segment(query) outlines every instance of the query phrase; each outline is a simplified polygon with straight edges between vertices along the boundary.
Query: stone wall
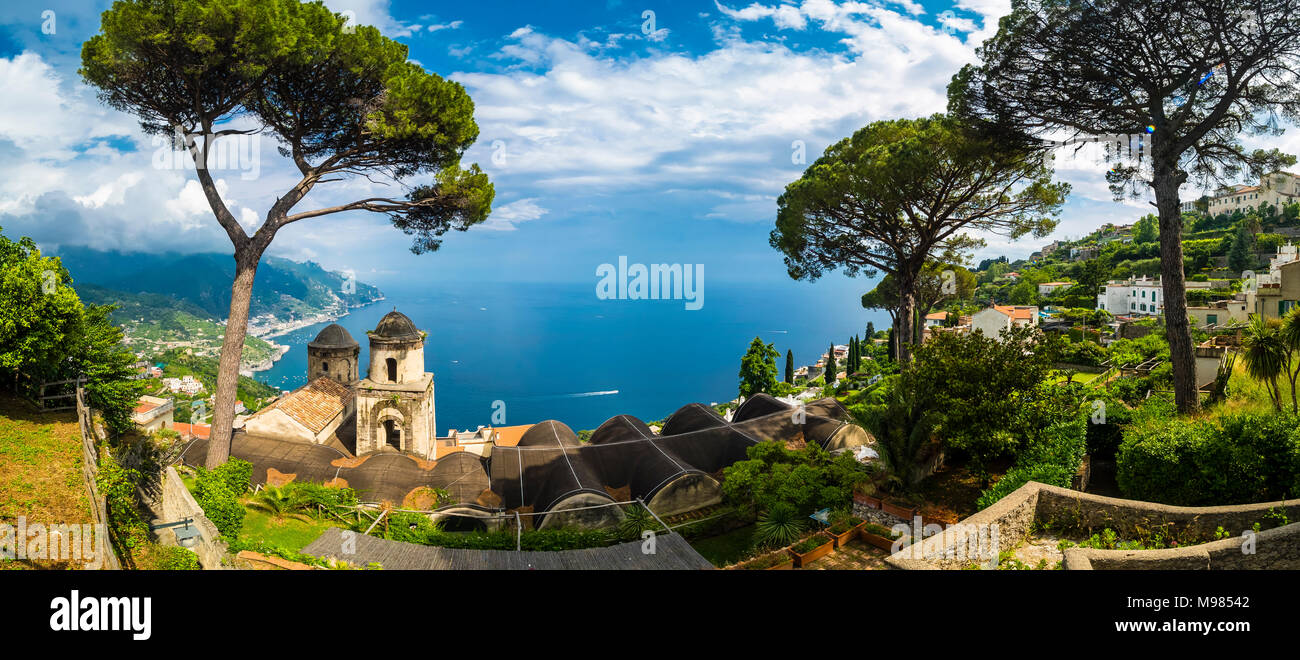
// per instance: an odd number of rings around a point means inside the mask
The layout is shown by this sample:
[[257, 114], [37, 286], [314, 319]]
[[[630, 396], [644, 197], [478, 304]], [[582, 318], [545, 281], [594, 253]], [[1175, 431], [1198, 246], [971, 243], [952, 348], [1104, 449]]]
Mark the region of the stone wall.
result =
[[998, 545], [1003, 550], [1014, 549], [1031, 531], [1036, 522], [1051, 522], [1054, 529], [1099, 530], [1110, 527], [1122, 537], [1148, 532], [1161, 525], [1172, 526], [1171, 533], [1200, 537], [1211, 537], [1221, 527], [1231, 534], [1230, 538], [1192, 546], [1159, 550], [1103, 550], [1072, 548], [1065, 550], [1065, 570], [1116, 569], [1300, 569], [1300, 522], [1256, 533], [1253, 553], [1243, 553], [1243, 533], [1259, 522], [1270, 509], [1283, 508], [1289, 520], [1300, 520], [1300, 500], [1213, 507], [1182, 507], [1100, 496], [1031, 481], [994, 504], [916, 545], [901, 549], [886, 560], [891, 567], [902, 569], [960, 569], [977, 560], [963, 550], [978, 547], [978, 534], [996, 524]]
[[[227, 545], [219, 539], [219, 533], [216, 527], [204, 514], [201, 508], [187, 488], [174, 467], [169, 466], [164, 473], [160, 506], [161, 511], [154, 511], [165, 522], [173, 522], [192, 517], [200, 533], [196, 545], [191, 548], [198, 556], [201, 564], [205, 570], [214, 570], [230, 568], [223, 560], [229, 555]], [[171, 527], [157, 531], [160, 534], [172, 534]]]

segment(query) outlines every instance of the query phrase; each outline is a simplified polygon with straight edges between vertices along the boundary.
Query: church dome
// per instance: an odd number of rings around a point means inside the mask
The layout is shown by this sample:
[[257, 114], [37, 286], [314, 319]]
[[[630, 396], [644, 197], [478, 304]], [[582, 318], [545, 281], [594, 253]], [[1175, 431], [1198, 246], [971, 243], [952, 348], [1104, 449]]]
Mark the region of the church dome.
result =
[[383, 317], [373, 331], [368, 334], [372, 337], [394, 340], [423, 340], [423, 335], [408, 317], [394, 310]]
[[326, 327], [317, 335], [315, 339], [308, 344], [309, 348], [350, 348], [359, 346], [358, 342], [350, 335], [346, 329], [337, 324], [331, 324]]

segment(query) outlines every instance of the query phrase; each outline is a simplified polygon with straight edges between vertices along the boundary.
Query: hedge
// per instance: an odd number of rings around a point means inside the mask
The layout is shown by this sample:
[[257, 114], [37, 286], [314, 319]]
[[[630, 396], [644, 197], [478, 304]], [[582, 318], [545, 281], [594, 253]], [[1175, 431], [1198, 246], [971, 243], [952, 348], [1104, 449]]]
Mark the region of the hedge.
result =
[[1225, 505], [1272, 501], [1295, 496], [1300, 489], [1300, 419], [1291, 414], [1235, 414], [1216, 420], [1191, 420], [1172, 418], [1135, 425], [1126, 432], [1117, 456], [1117, 481], [1126, 498], [1184, 506]]

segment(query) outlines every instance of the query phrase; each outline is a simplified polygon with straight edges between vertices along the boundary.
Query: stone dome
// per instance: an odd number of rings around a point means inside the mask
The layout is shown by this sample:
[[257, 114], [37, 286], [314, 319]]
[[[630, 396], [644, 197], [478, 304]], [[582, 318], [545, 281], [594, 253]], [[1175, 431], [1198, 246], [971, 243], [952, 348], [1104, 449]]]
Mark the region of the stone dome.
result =
[[336, 323], [326, 326], [308, 345], [309, 348], [350, 348], [359, 346], [358, 342], [354, 339], [346, 329]]
[[394, 310], [383, 317], [373, 331], [368, 333], [371, 337], [392, 340], [423, 340], [423, 335], [408, 317]]

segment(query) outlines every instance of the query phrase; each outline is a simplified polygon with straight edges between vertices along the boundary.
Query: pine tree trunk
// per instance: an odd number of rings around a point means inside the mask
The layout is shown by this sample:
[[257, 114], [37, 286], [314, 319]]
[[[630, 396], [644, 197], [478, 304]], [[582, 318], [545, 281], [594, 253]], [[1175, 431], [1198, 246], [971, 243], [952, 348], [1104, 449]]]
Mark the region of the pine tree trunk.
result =
[[212, 422], [205, 466], [211, 469], [225, 463], [230, 456], [239, 371], [246, 334], [254, 279], [262, 251], [252, 245], [236, 251], [236, 274], [232, 284], [230, 308], [220, 358]]
[[1185, 414], [1196, 411], [1199, 406], [1196, 378], [1196, 357], [1191, 335], [1186, 301], [1182, 237], [1182, 222], [1178, 189], [1187, 176], [1171, 164], [1157, 164], [1154, 184], [1159, 223], [1161, 271], [1166, 327], [1166, 337], [1170, 347], [1175, 400], [1178, 411]]
[[916, 307], [915, 276], [903, 267], [895, 274], [898, 285], [899, 297], [899, 305], [898, 314], [895, 320], [895, 331], [898, 347], [898, 360], [901, 366], [907, 366], [910, 362], [912, 357], [911, 346], [913, 342], [914, 314]]

